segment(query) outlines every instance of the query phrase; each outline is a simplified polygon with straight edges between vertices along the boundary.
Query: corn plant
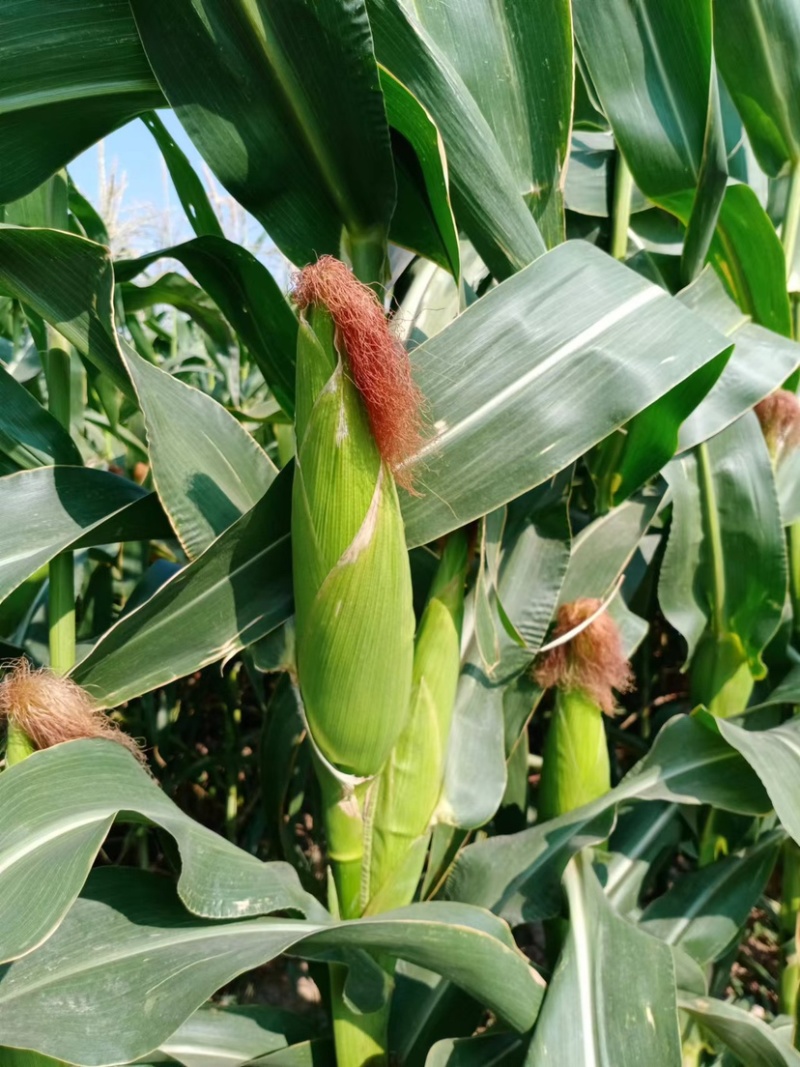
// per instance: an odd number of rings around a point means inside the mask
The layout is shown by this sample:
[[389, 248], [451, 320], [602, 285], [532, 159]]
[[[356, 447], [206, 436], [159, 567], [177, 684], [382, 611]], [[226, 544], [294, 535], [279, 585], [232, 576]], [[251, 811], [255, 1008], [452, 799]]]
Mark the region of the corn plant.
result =
[[[800, 313], [800, 5], [789, 0], [204, 0], [0, 0], [0, 501], [0, 714], [7, 725], [0, 797], [0, 1064], [16, 1067], [111, 1064], [582, 1067], [790, 1067], [800, 1065], [800, 720]], [[74, 184], [68, 167], [79, 153], [134, 119], [154, 136], [194, 237], [135, 257], [112, 254], [107, 223]], [[286, 260], [289, 288], [225, 232], [218, 204], [158, 116], [170, 108], [216, 180]]]

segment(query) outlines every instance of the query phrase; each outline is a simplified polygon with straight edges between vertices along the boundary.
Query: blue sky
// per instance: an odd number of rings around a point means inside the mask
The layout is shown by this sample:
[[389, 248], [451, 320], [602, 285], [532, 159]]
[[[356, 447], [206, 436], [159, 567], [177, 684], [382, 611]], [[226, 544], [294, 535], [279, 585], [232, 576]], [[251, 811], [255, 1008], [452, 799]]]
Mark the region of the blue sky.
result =
[[[121, 201], [120, 222], [131, 248], [140, 254], [193, 236], [154, 139], [143, 123], [137, 119], [104, 138], [103, 147], [106, 176], [116, 175], [117, 180], [124, 178], [125, 188]], [[233, 213], [229, 196], [219, 183], [212, 179], [217, 195], [226, 202], [218, 212], [226, 236], [246, 246], [266, 264], [280, 283], [287, 279], [286, 264], [256, 221], [240, 209]], [[99, 150], [96, 144], [67, 166], [73, 180], [83, 193], [96, 207], [100, 207], [99, 184]], [[210, 174], [201, 157], [171, 110], [162, 110], [159, 115], [172, 136], [185, 153], [207, 188]]]
[[[153, 138], [142, 122], [138, 118], [105, 138], [105, 154], [107, 171], [116, 162], [119, 169], [125, 172], [128, 182], [126, 196], [133, 202], [151, 203], [158, 207], [166, 206], [163, 172], [160, 154]], [[98, 202], [98, 147], [93, 146], [70, 164], [68, 168], [75, 182], [84, 194], [97, 206]], [[167, 110], [158, 112], [172, 135], [198, 171], [202, 173], [202, 159], [173, 113]], [[170, 202], [174, 205], [178, 203], [172, 183], [168, 180]]]

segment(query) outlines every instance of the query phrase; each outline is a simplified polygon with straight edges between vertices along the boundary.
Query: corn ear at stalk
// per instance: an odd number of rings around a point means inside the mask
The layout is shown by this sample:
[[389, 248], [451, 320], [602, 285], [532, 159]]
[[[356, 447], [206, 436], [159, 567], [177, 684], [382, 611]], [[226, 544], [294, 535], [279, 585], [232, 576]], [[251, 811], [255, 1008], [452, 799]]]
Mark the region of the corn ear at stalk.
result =
[[[389, 332], [384, 313], [374, 293], [358, 281], [342, 263], [325, 256], [300, 274], [293, 296], [304, 314], [298, 334], [296, 405], [296, 451], [292, 514], [292, 534], [297, 673], [321, 789], [331, 875], [331, 906], [344, 918], [358, 918], [364, 908], [364, 795], [389, 756], [408, 719], [412, 680], [415, 622], [410, 568], [394, 473], [418, 440], [419, 406], [405, 351]], [[337, 1062], [343, 1067], [386, 1062], [388, 1007], [366, 1016], [353, 1012], [344, 998], [342, 967], [331, 965], [331, 981]]]
[[372, 814], [370, 828], [369, 912], [380, 912], [411, 902], [424, 864], [431, 823], [440, 798], [446, 752], [460, 668], [460, 646], [468, 552], [467, 536], [460, 530], [448, 539], [421, 619], [415, 645], [411, 707], [407, 723], [380, 775], [372, 786], [369, 803]]
[[[622, 649], [620, 634], [614, 621], [604, 611], [570, 639], [547, 652], [535, 672], [536, 681], [544, 688], [556, 687], [555, 707], [544, 747], [542, 776], [539, 794], [540, 818], [551, 819], [597, 799], [611, 789], [610, 768], [603, 714], [611, 714], [615, 706], [614, 690], [624, 692], [631, 688], [632, 679], [630, 667]], [[586, 598], [562, 606], [558, 613], [555, 638], [564, 637], [589, 620], [601, 606], [601, 601]]]
[[580, 690], [564, 691], [558, 689], [556, 695], [555, 707], [543, 751], [543, 767], [539, 798], [540, 819], [549, 819], [587, 804], [608, 792], [611, 787], [610, 764], [602, 712], [594, 702]]
[[691, 696], [694, 703], [703, 705], [714, 715], [725, 718], [739, 714], [745, 710], [750, 699], [754, 685], [754, 679], [746, 652], [739, 637], [733, 633], [718, 634], [709, 629], [701, 639], [691, 663]]
[[296, 423], [297, 444], [292, 523], [298, 676], [310, 732], [318, 751], [339, 770], [359, 776], [372, 776], [381, 769], [404, 725], [408, 713], [413, 655], [414, 619], [410, 570], [395, 481], [373, 435], [367, 411], [352, 376], [332, 315], [323, 304], [311, 304], [298, 340]]

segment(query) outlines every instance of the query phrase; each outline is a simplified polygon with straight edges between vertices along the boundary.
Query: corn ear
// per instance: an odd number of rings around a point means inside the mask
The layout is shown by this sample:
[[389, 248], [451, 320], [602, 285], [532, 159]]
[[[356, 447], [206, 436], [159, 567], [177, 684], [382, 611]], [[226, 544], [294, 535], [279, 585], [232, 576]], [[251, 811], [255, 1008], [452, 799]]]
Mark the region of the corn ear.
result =
[[609, 758], [602, 709], [581, 689], [565, 690], [558, 688], [556, 692], [555, 708], [544, 746], [542, 778], [539, 793], [539, 813], [541, 819], [550, 819], [582, 806], [604, 795], [611, 787]]
[[712, 714], [722, 717], [729, 717], [744, 711], [752, 694], [754, 681], [746, 652], [739, 637], [732, 633], [718, 635], [708, 630], [699, 643], [691, 664], [691, 693], [693, 702], [705, 705]]
[[310, 731], [320, 753], [338, 769], [360, 776], [374, 776], [385, 762], [407, 719], [412, 677], [414, 625], [411, 579], [403, 524], [394, 480], [374, 441], [364, 406], [337, 348], [332, 319], [324, 307], [313, 306], [300, 329], [298, 345], [296, 418], [297, 450], [293, 495], [292, 533], [298, 675]]
[[464, 584], [468, 556], [466, 536], [459, 531], [447, 543], [420, 624], [415, 647], [410, 717], [393, 750], [387, 763], [373, 787], [369, 879], [370, 911], [399, 906], [411, 901], [424, 864], [428, 832], [441, 792], [445, 758], [460, 668], [460, 639], [463, 614]]

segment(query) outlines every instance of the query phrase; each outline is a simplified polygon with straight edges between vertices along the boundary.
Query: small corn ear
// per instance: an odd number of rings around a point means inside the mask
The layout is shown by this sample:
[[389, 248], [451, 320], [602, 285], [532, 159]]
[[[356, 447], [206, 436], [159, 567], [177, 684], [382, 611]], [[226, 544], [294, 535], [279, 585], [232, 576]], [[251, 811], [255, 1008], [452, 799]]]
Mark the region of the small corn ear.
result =
[[691, 696], [694, 703], [703, 704], [712, 714], [725, 718], [742, 713], [746, 709], [754, 687], [754, 679], [746, 652], [738, 635], [731, 633], [718, 635], [708, 630], [701, 639], [691, 662]]
[[448, 539], [418, 631], [415, 647], [411, 709], [405, 729], [394, 747], [387, 764], [373, 787], [369, 887], [373, 907], [395, 907], [410, 902], [422, 871], [429, 828], [440, 797], [446, 752], [460, 668], [460, 639], [463, 614], [464, 584], [468, 557], [466, 536], [460, 531]]
[[540, 686], [556, 690], [555, 708], [545, 742], [539, 800], [540, 818], [553, 818], [598, 798], [610, 790], [610, 768], [603, 714], [611, 714], [615, 706], [614, 691], [625, 692], [632, 688], [633, 678], [617, 625], [607, 612], [597, 613], [602, 604], [598, 600], [585, 598], [560, 606], [557, 617], [554, 637], [570, 637], [565, 642], [550, 647], [533, 673]]
[[323, 756], [341, 770], [361, 776], [375, 775], [385, 762], [407, 719], [412, 676], [414, 621], [410, 570], [397, 492], [391, 470], [378, 451], [362, 400], [348, 373], [346, 354], [338, 351], [334, 321], [325, 307], [316, 304], [306, 309], [306, 321], [301, 323], [298, 345], [296, 415], [297, 450], [293, 495], [292, 533], [298, 676], [312, 737]]
[[582, 806], [604, 795], [611, 787], [609, 758], [602, 710], [594, 700], [581, 690], [566, 691], [557, 689], [555, 707], [544, 746], [542, 778], [539, 793], [539, 819], [550, 819]]

